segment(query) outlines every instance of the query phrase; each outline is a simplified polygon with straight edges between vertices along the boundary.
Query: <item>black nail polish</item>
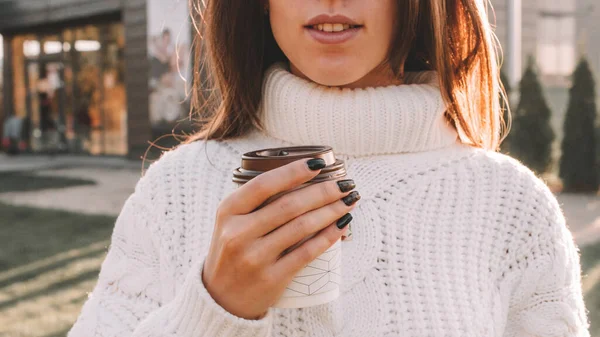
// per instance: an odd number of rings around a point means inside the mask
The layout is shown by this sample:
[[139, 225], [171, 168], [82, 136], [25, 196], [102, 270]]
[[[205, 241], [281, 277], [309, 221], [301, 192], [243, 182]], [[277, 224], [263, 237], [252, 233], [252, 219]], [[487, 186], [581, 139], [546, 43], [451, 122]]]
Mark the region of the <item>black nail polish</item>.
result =
[[342, 201], [348, 206], [350, 206], [360, 199], [361, 197], [358, 191], [354, 191], [342, 198]]
[[341, 180], [337, 181], [337, 183], [339, 187], [341, 192], [347, 192], [355, 188], [356, 187], [355, 182], [351, 179], [344, 179], [346, 180]]
[[323, 168], [326, 166], [325, 160], [321, 158], [315, 158], [307, 161], [307, 164], [310, 170], [314, 170], [313, 171], [322, 169]]
[[350, 213], [346, 213], [346, 214], [337, 220], [336, 225], [338, 229], [343, 229], [349, 224], [352, 219], [352, 215]]

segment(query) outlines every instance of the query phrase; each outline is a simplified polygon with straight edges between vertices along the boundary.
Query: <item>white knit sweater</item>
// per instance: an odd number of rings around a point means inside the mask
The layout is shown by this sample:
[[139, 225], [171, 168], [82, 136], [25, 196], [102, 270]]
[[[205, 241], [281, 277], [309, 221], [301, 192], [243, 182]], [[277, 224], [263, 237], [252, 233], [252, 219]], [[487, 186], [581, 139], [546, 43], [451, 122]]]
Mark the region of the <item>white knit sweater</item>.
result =
[[[542, 181], [520, 163], [504, 155], [460, 144], [455, 130], [443, 119], [444, 104], [433, 72], [408, 74], [409, 84], [367, 89], [342, 89], [318, 86], [293, 75], [280, 63], [267, 71], [261, 111], [265, 129], [234, 140], [201, 142], [180, 146], [153, 163], [125, 204], [115, 226], [108, 255], [102, 265], [98, 281], [68, 337], [179, 336], [183, 337], [406, 336], [544, 336], [589, 336], [587, 316], [582, 297], [579, 254], [556, 199]], [[302, 144], [332, 145], [337, 155], [347, 161], [348, 177], [354, 179], [363, 198], [353, 212], [353, 241], [343, 242], [341, 298], [329, 304], [300, 309], [271, 309], [265, 318], [253, 321], [236, 317], [215, 303], [202, 284], [201, 268], [209, 246], [218, 201], [236, 188], [231, 181], [232, 170], [240, 164], [241, 153], [261, 148]]]

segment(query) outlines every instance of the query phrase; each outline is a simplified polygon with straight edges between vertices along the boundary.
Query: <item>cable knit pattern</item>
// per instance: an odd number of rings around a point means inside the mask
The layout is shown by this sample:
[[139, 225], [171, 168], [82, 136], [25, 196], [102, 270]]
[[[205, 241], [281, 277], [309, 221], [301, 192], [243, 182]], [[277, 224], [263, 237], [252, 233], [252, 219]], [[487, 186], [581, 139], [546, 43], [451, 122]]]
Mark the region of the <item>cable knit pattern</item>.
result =
[[[358, 90], [338, 90], [312, 85], [291, 77], [279, 65], [269, 71], [264, 87], [265, 103], [262, 107], [266, 128], [232, 140], [200, 142], [177, 147], [153, 163], [123, 207], [115, 225], [111, 246], [101, 269], [98, 282], [68, 336], [253, 337], [475, 336], [480, 337], [573, 336], [588, 337], [588, 321], [582, 295], [579, 254], [554, 195], [532, 172], [510, 157], [458, 143], [447, 124], [441, 123], [443, 112], [431, 73], [414, 74], [415, 83], [393, 87]], [[231, 180], [231, 170], [239, 165], [241, 154], [254, 149], [304, 144], [330, 144], [347, 164], [348, 176], [354, 179], [363, 198], [353, 212], [353, 240], [343, 244], [341, 297], [328, 304], [302, 309], [271, 309], [264, 319], [253, 321], [235, 317], [216, 304], [204, 287], [200, 275], [209, 246], [218, 202], [237, 188]]]

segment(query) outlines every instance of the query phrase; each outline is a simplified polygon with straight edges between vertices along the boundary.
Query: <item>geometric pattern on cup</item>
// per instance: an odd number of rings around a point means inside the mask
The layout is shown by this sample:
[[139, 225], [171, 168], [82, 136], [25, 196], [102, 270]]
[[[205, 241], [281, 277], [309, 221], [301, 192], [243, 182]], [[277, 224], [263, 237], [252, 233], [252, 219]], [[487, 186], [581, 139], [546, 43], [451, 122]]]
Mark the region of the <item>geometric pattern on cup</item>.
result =
[[334, 290], [339, 287], [341, 276], [341, 246], [338, 242], [331, 247], [325, 252], [310, 263], [297, 274], [284, 292], [283, 297], [304, 297]]

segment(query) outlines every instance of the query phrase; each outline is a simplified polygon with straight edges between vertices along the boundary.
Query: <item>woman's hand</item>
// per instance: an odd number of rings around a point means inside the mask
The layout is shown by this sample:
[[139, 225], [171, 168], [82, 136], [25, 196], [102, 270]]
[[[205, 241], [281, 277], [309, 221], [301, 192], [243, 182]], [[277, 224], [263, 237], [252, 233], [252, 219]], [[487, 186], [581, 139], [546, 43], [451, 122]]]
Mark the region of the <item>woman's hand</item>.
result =
[[[357, 191], [349, 193], [354, 187], [353, 180], [327, 181], [315, 184], [287, 193], [260, 209], [255, 209], [271, 196], [298, 186], [316, 176], [325, 165], [323, 159], [299, 160], [264, 173], [252, 179], [222, 200], [217, 210], [215, 227], [209, 252], [204, 264], [202, 279], [206, 288], [215, 301], [231, 314], [248, 319], [260, 319], [281, 296], [287, 286], [298, 272], [333, 245], [346, 232], [348, 224], [352, 218], [349, 212], [360, 197]], [[309, 236], [318, 233], [287, 254], [282, 254], [285, 250]]]

